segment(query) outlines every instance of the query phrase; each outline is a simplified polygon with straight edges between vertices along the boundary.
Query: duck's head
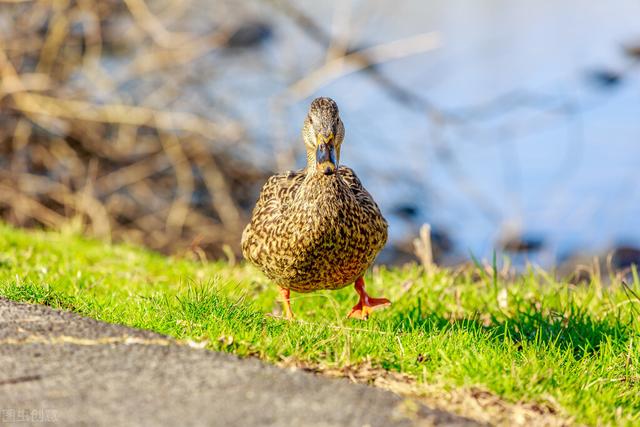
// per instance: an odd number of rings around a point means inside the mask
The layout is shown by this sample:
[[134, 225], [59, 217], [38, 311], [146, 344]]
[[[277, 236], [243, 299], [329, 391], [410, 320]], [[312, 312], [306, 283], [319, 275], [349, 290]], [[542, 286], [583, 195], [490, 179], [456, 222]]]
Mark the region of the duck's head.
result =
[[321, 97], [313, 100], [304, 122], [302, 133], [306, 148], [307, 154], [307, 166], [308, 170], [325, 174], [326, 175], [331, 175], [335, 173], [338, 167], [340, 155], [340, 149], [344, 136], [344, 126], [339, 116], [339, 112], [338, 107], [335, 101], [326, 97]]

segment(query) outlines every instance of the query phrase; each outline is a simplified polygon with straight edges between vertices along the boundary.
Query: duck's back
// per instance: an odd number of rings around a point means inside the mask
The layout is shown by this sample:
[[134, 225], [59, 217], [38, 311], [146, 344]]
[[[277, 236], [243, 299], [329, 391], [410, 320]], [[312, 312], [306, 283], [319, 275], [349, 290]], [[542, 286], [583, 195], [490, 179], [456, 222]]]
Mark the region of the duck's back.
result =
[[328, 176], [317, 174], [307, 176], [304, 170], [272, 176], [264, 186], [253, 213], [251, 221], [243, 233], [242, 246], [244, 256], [259, 267], [266, 275], [280, 286], [301, 292], [323, 289], [336, 289], [347, 285], [357, 279], [370, 265], [387, 240], [387, 224], [373, 199], [350, 168], [340, 167], [336, 175]]

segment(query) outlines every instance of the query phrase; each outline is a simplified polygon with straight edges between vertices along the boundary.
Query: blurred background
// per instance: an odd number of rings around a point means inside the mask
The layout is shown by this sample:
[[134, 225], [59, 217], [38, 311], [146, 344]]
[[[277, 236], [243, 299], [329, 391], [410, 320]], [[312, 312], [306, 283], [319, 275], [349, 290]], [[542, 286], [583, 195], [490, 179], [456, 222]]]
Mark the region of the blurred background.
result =
[[395, 1], [165, 0], [0, 0], [0, 217], [18, 226], [72, 230], [105, 239], [143, 244], [161, 252], [209, 259], [238, 257], [240, 235], [263, 183], [271, 173], [304, 166], [300, 129], [311, 99], [328, 95], [338, 102], [347, 131], [341, 161], [355, 169], [390, 221], [390, 242], [378, 261], [395, 265], [414, 259], [414, 241], [423, 222], [431, 224], [434, 253], [439, 263], [452, 264], [506, 254], [518, 265], [530, 261], [546, 267], [568, 265], [602, 254], [618, 268], [640, 260], [640, 174], [636, 173], [640, 154], [640, 1], [625, 0], [605, 2], [492, 0], [483, 2], [400, 0]]

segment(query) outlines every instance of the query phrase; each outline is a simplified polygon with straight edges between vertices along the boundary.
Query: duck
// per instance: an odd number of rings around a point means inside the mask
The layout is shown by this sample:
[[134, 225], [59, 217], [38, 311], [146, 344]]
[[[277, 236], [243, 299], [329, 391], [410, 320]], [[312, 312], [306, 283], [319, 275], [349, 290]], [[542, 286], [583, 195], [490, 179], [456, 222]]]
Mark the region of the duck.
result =
[[262, 188], [248, 224], [242, 233], [241, 244], [243, 256], [259, 269], [271, 281], [278, 286], [283, 304], [283, 312], [288, 320], [294, 318], [290, 302], [291, 292], [306, 293], [321, 290], [337, 290], [353, 284], [359, 300], [346, 317], [366, 320], [374, 310], [391, 304], [387, 298], [370, 297], [365, 290], [364, 275], [388, 240], [388, 224], [370, 193], [366, 190], [353, 170], [340, 164], [340, 153], [345, 134], [345, 129], [336, 101], [327, 97], [319, 97], [312, 101], [302, 127], [302, 137], [306, 152], [306, 168], [272, 175]]

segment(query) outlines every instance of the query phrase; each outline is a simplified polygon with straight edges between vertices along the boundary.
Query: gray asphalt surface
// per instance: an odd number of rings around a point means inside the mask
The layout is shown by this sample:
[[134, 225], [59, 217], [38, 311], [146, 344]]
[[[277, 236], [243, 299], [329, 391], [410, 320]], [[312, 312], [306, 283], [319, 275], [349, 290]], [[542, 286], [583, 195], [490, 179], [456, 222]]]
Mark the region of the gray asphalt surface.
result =
[[271, 366], [254, 359], [239, 359], [231, 355], [193, 348], [179, 344], [166, 337], [153, 333], [100, 322], [43, 306], [20, 304], [0, 298], [0, 424], [35, 425], [54, 423], [61, 425], [158, 425], [177, 426], [196, 425], [229, 426], [401, 426], [430, 425], [465, 426], [476, 424], [471, 421], [440, 411], [434, 410], [386, 391], [341, 380]]

